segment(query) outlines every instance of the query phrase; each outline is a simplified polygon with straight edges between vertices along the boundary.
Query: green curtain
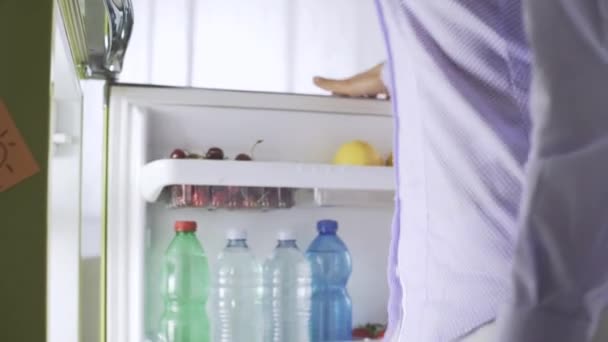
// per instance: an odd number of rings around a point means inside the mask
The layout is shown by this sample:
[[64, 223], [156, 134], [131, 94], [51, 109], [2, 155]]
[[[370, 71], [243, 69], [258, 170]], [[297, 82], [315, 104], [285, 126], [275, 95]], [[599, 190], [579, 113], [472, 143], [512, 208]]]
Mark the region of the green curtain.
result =
[[50, 78], [53, 0], [0, 0], [0, 94], [40, 167], [39, 173], [0, 194], [0, 341], [21, 341], [34, 342], [46, 340], [46, 262], [47, 240], [47, 191], [50, 103]]

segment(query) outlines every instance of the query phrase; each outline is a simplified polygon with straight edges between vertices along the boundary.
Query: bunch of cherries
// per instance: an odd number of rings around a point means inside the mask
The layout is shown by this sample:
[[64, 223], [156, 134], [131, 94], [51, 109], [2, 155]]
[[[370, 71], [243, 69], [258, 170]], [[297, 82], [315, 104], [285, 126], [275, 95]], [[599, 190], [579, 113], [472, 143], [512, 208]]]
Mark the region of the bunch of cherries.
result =
[[[251, 209], [288, 208], [294, 205], [293, 193], [292, 189], [231, 186], [210, 186], [188, 185], [173, 185], [171, 188], [171, 203], [172, 207], [205, 207], [213, 209], [221, 208], [236, 209]], [[208, 148], [208, 150], [204, 156], [192, 153], [188, 153], [182, 149], [175, 149], [170, 156], [173, 159], [192, 159], [225, 160], [225, 155], [223, 149], [216, 147]], [[241, 153], [236, 156], [235, 160], [240, 161], [250, 161], [254, 159], [249, 154]], [[262, 143], [261, 139], [252, 147], [251, 154], [253, 156], [253, 151], [258, 144]]]

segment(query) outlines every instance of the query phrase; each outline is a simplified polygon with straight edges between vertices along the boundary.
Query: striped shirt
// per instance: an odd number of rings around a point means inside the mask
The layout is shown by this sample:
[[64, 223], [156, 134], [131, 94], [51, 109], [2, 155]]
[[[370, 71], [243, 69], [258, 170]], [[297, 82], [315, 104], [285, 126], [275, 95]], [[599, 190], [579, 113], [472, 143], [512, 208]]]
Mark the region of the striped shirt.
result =
[[396, 157], [398, 177], [398, 208], [394, 222], [389, 279], [391, 288], [389, 329], [395, 330], [401, 321], [400, 334], [402, 341], [430, 342], [456, 340], [496, 317], [498, 305], [509, 295], [510, 271], [517, 235], [516, 222], [523, 181], [523, 168], [528, 156], [530, 125], [528, 102], [530, 79], [530, 54], [523, 29], [520, 0], [414, 0], [406, 1], [386, 0], [378, 4], [389, 51], [388, 71], [396, 121]]
[[[458, 340], [498, 316], [499, 342], [589, 342], [608, 303], [608, 181], [608, 4], [608, 0], [555, 1], [551, 0], [376, 0], [389, 54], [387, 82], [391, 89], [396, 123], [395, 139], [398, 191], [390, 258], [389, 341], [426, 342]], [[527, 19], [528, 39], [524, 33], [523, 17]]]

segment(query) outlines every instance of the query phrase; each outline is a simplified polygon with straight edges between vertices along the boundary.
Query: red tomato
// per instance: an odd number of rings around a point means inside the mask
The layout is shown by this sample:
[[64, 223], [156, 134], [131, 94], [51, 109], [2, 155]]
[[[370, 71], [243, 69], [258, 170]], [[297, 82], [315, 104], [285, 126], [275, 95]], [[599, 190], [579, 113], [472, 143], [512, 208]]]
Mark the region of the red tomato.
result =
[[358, 327], [354, 329], [353, 328], [352, 334], [353, 338], [368, 338], [370, 337], [368, 333], [369, 333], [368, 329], [367, 329], [364, 327]]

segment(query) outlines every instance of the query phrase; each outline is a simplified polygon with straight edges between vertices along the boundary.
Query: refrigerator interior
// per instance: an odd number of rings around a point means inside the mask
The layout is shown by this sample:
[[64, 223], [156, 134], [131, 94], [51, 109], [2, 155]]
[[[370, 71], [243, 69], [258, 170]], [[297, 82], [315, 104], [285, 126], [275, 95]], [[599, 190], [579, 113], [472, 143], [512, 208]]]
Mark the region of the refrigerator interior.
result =
[[[119, 85], [112, 87], [108, 115], [108, 143], [106, 267], [106, 341], [137, 341], [152, 340], [161, 311], [159, 272], [163, 254], [174, 235], [173, 222], [177, 220], [196, 220], [199, 226], [197, 235], [207, 253], [212, 271], [218, 255], [225, 244], [225, 234], [228, 228], [243, 228], [248, 231], [250, 247], [261, 262], [269, 256], [276, 243], [276, 233], [283, 228], [295, 231], [300, 249], [304, 251], [316, 235], [316, 220], [328, 218], [339, 221], [339, 234], [352, 253], [353, 271], [348, 286], [353, 305], [353, 324], [385, 323], [388, 292], [386, 272], [393, 208], [392, 203], [393, 169], [389, 167], [338, 167], [330, 165], [335, 152], [342, 143], [357, 139], [368, 141], [386, 158], [391, 151], [393, 131], [388, 101], [181, 88], [141, 87]], [[287, 209], [226, 209], [188, 208], [170, 209], [164, 199], [168, 191], [158, 192], [164, 185], [187, 184], [215, 185], [280, 186], [300, 189], [295, 191], [295, 205]], [[255, 148], [254, 161], [232, 162], [228, 161], [168, 160], [171, 150], [178, 148], [204, 155], [209, 147], [220, 147], [231, 160], [239, 153], [250, 153], [251, 146], [258, 140], [264, 141]], [[369, 191], [371, 200], [339, 205], [318, 205], [312, 191], [318, 185], [330, 192], [348, 194], [350, 189], [358, 190], [360, 199]], [[381, 192], [388, 201], [374, 202]]]

